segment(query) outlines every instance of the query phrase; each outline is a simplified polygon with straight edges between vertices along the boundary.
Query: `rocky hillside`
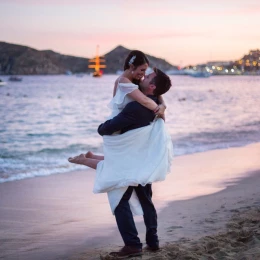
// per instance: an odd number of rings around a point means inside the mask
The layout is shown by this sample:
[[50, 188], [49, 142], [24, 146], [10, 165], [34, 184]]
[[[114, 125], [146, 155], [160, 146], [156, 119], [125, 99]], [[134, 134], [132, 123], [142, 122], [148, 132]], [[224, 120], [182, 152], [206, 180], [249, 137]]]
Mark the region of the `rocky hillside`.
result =
[[[92, 71], [88, 67], [88, 59], [86, 58], [63, 55], [50, 50], [41, 51], [25, 46], [7, 43], [5, 42], [0, 42], [0, 74], [7, 75], [39, 75], [62, 74], [66, 73], [66, 71], [70, 71], [73, 73], [88, 72]], [[104, 73], [114, 73], [118, 70], [123, 70], [124, 59], [125, 59], [130, 50], [125, 48], [123, 46], [119, 46], [105, 55], [107, 68], [104, 69]], [[164, 60], [148, 55], [147, 55], [151, 63], [150, 67], [156, 66], [164, 71], [169, 69], [176, 68]]]
[[[108, 73], [113, 73], [117, 71], [118, 70], [123, 70], [124, 62], [124, 61], [128, 54], [131, 50], [120, 45], [105, 55], [105, 57], [107, 68], [105, 71]], [[164, 71], [171, 69], [177, 69], [177, 67], [172, 65], [163, 59], [154, 57], [155, 56], [147, 55], [148, 58], [150, 62], [150, 67], [156, 67]]]
[[74, 72], [78, 72], [85, 71], [88, 66], [88, 59], [84, 58], [70, 56], [57, 53], [50, 50], [41, 51], [25, 46], [18, 45], [0, 42], [0, 71], [4, 74], [9, 74], [26, 75], [33, 74], [35, 75], [40, 74], [64, 74], [68, 70]]

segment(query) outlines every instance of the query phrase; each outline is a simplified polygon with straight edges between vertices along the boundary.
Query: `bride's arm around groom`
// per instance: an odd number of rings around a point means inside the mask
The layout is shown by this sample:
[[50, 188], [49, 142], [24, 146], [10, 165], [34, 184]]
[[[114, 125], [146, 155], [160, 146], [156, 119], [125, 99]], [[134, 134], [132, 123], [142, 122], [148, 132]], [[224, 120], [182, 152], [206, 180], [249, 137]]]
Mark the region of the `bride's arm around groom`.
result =
[[[117, 116], [112, 119], [105, 122], [98, 127], [98, 133], [103, 136], [104, 135], [111, 135], [115, 132], [120, 131], [121, 135], [122, 134], [130, 130], [149, 125], [153, 121], [155, 117], [155, 113], [143, 106], [139, 102], [134, 101], [127, 104], [125, 108]], [[158, 69], [154, 69], [154, 72], [150, 74], [145, 76], [144, 80], [140, 84], [140, 89], [145, 95], [153, 100], [159, 105], [158, 97], [162, 95], [168, 91], [171, 86], [171, 82], [168, 76]]]

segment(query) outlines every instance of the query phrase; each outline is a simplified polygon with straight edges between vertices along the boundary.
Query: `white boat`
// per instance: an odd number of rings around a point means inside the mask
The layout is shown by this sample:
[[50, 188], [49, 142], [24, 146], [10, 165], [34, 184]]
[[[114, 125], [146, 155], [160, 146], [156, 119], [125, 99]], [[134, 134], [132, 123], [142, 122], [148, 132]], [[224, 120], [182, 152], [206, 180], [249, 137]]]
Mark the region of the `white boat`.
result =
[[180, 70], [176, 69], [170, 69], [172, 70], [167, 70], [165, 73], [168, 75], [185, 75], [185, 71], [181, 69]]
[[0, 86], [6, 85], [6, 82], [5, 82], [0, 79]]
[[72, 75], [72, 72], [69, 70], [68, 69], [65, 73], [65, 75], [69, 75], [68, 76]]
[[197, 72], [190, 74], [190, 76], [200, 78], [207, 78], [211, 76], [211, 73], [210, 73], [206, 71], [197, 71]]
[[205, 70], [197, 70], [189, 69], [185, 69], [184, 71], [186, 75], [193, 76], [191, 77], [203, 78], [207, 78], [211, 76], [212, 74], [209, 72]]
[[120, 75], [123, 74], [124, 71], [122, 70], [117, 70], [116, 73], [116, 75]]

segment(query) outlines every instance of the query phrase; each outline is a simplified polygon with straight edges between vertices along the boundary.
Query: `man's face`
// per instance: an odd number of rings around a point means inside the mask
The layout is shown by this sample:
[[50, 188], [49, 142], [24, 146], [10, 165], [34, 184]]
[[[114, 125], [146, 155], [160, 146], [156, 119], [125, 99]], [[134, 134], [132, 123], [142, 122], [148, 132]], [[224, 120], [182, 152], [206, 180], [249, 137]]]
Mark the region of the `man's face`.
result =
[[154, 72], [152, 73], [151, 73], [145, 76], [143, 80], [144, 81], [141, 81], [139, 85], [142, 91], [145, 92], [149, 92], [146, 94], [153, 94], [153, 88], [152, 90], [150, 82], [152, 81], [152, 80], [156, 75], [156, 73]]

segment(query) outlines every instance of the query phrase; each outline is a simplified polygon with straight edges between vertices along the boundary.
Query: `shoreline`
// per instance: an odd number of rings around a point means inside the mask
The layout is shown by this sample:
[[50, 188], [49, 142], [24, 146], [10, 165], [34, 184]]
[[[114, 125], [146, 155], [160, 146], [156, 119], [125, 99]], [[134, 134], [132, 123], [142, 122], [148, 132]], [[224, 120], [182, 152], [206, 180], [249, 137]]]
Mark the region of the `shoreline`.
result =
[[[87, 170], [92, 171], [92, 169], [87, 167], [85, 171], [83, 167], [81, 168], [83, 169], [72, 169], [62, 172], [52, 173], [44, 175], [34, 175], [22, 178], [7, 180], [8, 181], [3, 181], [3, 179], [0, 179], [0, 185], [4, 183], [21, 181], [34, 178], [48, 177], [54, 175], [71, 174], [75, 172], [84, 172]], [[190, 156], [199, 154], [203, 154], [208, 152], [212, 152], [226, 150], [230, 149], [247, 147], [248, 146], [260, 144], [260, 142], [251, 142], [243, 145], [236, 145], [229, 147], [221, 147], [208, 150], [197, 151], [195, 152], [177, 155], [174, 155], [174, 158]], [[102, 155], [101, 153], [97, 153], [98, 155]]]
[[[1, 77], [9, 77], [14, 75], [17, 76], [25, 77], [32, 76], [71, 76], [80, 74], [84, 76], [88, 76], [92, 77], [92, 71], [87, 72], [83, 71], [84, 72], [77, 72], [70, 74], [72, 75], [67, 75], [66, 73], [52, 74], [13, 74], [0, 74]], [[238, 74], [227, 74], [229, 73], [223, 74], [214, 74], [210, 76], [213, 76], [252, 76], [260, 76], [260, 72], [248, 72], [250, 73]], [[188, 74], [167, 74], [172, 77], [179, 76], [191, 76]], [[115, 71], [114, 73], [106, 73], [101, 76], [109, 76], [113, 75], [114, 76], [118, 76], [118, 73], [117, 75]]]
[[[2, 246], [0, 258], [9, 259], [17, 259], [18, 254], [20, 260], [41, 259], [74, 259], [99, 259], [99, 254], [116, 250], [123, 244], [107, 201], [106, 194], [92, 195], [94, 170], [87, 170], [3, 183], [0, 186], [0, 212], [1, 216], [0, 225], [0, 242]], [[235, 210], [243, 206], [249, 206], [260, 197], [258, 189], [260, 181], [259, 171], [260, 167], [260, 142], [243, 147], [216, 150], [177, 157], [173, 160], [172, 174], [168, 175], [166, 181], [154, 184], [154, 200], [155, 206], [158, 210], [159, 222], [158, 234], [162, 245], [198, 238], [208, 234], [223, 229], [232, 214], [231, 210]], [[140, 217], [136, 221], [141, 240], [144, 242], [144, 227]]]
[[[247, 177], [243, 177], [236, 181], [232, 182], [223, 190], [212, 194], [196, 197], [191, 199], [172, 202], [158, 214], [159, 224], [158, 232], [161, 248], [160, 252], [152, 253], [147, 251], [143, 251], [142, 259], [174, 259], [182, 260], [186, 259], [201, 260], [203, 256], [210, 260], [237, 259], [232, 257], [234, 253], [246, 254], [247, 244], [253, 239], [260, 238], [259, 228], [260, 220], [260, 192], [258, 188], [260, 181], [260, 169], [257, 171], [249, 172]], [[108, 256], [108, 252], [119, 250], [122, 246], [123, 242], [115, 244], [110, 242], [105, 245], [91, 249], [82, 248], [77, 251], [71, 252], [71, 255], [62, 259], [75, 260], [95, 260], [102, 259], [106, 260], [113, 259]], [[260, 242], [255, 244], [251, 243], [248, 247], [256, 248], [251, 254], [251, 258], [244, 258], [242, 259], [258, 260], [260, 256]], [[144, 235], [145, 233], [143, 222], [138, 222], [136, 226], [143, 242], [145, 241]], [[250, 230], [242, 225], [246, 221], [255, 224]], [[116, 236], [118, 232], [116, 229], [110, 237]], [[225, 248], [224, 240], [226, 244], [232, 244], [232, 246]], [[257, 237], [254, 237], [254, 233], [257, 233]], [[132, 259], [141, 259], [137, 257]], [[235, 257], [241, 256], [239, 254]]]

